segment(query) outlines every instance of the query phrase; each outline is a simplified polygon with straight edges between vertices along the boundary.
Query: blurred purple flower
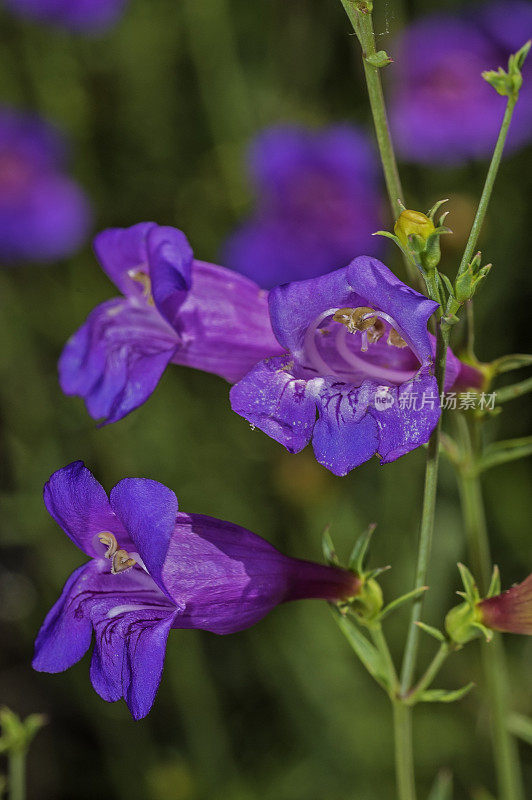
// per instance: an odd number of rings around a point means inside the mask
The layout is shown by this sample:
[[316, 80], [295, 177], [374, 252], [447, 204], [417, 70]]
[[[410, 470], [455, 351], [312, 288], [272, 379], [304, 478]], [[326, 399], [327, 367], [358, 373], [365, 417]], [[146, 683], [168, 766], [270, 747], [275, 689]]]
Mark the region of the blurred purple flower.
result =
[[88, 200], [79, 186], [65, 174], [65, 142], [53, 127], [40, 118], [0, 106], [0, 261], [6, 264], [22, 261], [50, 261], [70, 255], [82, 244], [88, 232], [91, 216]]
[[258, 199], [257, 208], [253, 216], [228, 239], [223, 250], [222, 262], [254, 279], [263, 286], [271, 287], [284, 282], [318, 276], [349, 262], [357, 252], [379, 254], [381, 243], [370, 235], [380, 227], [378, 170], [373, 149], [365, 134], [348, 125], [337, 125], [320, 132], [297, 126], [279, 126], [268, 129], [257, 137], [250, 151], [249, 166]]
[[[383, 464], [396, 459], [427, 441], [440, 416], [440, 404], [433, 369], [434, 340], [427, 331], [427, 322], [437, 304], [405, 285], [377, 259], [361, 255], [348, 266], [321, 277], [284, 285], [271, 290], [269, 300], [273, 331], [286, 354], [262, 360], [231, 391], [232, 409], [294, 453], [300, 452], [312, 439], [316, 459], [336, 475], [344, 475], [378, 453]], [[476, 382], [478, 374], [466, 367], [451, 353], [448, 360], [446, 389], [461, 382]]]
[[100, 32], [115, 23], [122, 13], [127, 0], [4, 0], [7, 7], [17, 14], [43, 22], [65, 27], [74, 31]]
[[47, 616], [36, 639], [34, 669], [54, 673], [64, 671], [80, 660], [89, 648], [94, 632], [95, 644], [90, 670], [92, 684], [102, 699], [112, 702], [124, 697], [135, 720], [148, 714], [160, 682], [169, 629], [201, 629], [222, 635], [240, 631], [258, 622], [280, 602], [315, 597], [337, 602], [360, 592], [360, 578], [345, 570], [286, 557], [260, 537], [237, 525], [201, 515], [180, 513], [174, 492], [154, 480], [128, 478], [119, 482], [108, 496], [82, 462], [75, 462], [53, 474], [43, 490], [46, 509], [78, 547], [92, 559], [71, 574], [60, 597]]
[[101, 266], [125, 296], [104, 302], [93, 310], [85, 323], [67, 342], [59, 362], [60, 385], [66, 394], [83, 396], [91, 417], [110, 423], [117, 421], [146, 401], [169, 363], [186, 365], [219, 375], [232, 382], [241, 378], [260, 359], [283, 352], [272, 332], [268, 313], [267, 294], [251, 281], [231, 270], [194, 259], [191, 248], [184, 234], [176, 229], [145, 221], [127, 229], [108, 229], [95, 237], [94, 247]]
[[[393, 54], [396, 61], [394, 67], [395, 92], [390, 105], [391, 126], [398, 151], [403, 158], [416, 162], [455, 164], [471, 159], [489, 157], [493, 151], [502, 119], [506, 100], [481, 78], [482, 71], [507, 65], [508, 56], [519, 49], [532, 34], [532, 3], [524, 0], [506, 0], [468, 7], [461, 15], [434, 14], [415, 22], [398, 38]], [[532, 65], [525, 62], [523, 83], [507, 145], [514, 148], [532, 141]]]

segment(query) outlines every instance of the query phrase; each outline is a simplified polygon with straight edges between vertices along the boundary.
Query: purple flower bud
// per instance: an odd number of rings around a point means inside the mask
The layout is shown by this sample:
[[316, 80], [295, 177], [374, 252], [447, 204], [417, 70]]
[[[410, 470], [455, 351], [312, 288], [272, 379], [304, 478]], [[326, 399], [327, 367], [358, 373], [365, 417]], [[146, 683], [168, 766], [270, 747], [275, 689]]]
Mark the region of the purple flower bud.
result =
[[112, 702], [124, 697], [135, 720], [145, 716], [151, 708], [161, 679], [167, 636], [172, 628], [201, 629], [219, 634], [235, 633], [256, 623], [281, 602], [318, 597], [334, 602], [357, 596], [362, 582], [353, 572], [284, 556], [264, 539], [239, 526], [201, 515], [180, 513], [175, 494], [160, 483], [146, 479], [124, 479], [115, 486], [109, 497], [82, 462], [75, 462], [53, 474], [44, 489], [44, 501], [49, 512], [66, 533], [91, 560], [71, 574], [60, 597], [47, 616], [36, 639], [34, 669], [54, 673], [64, 671], [81, 659], [89, 648], [94, 633], [94, 648], [90, 671], [92, 684], [103, 699]]
[[81, 188], [65, 172], [66, 143], [56, 129], [37, 116], [26, 114], [0, 106], [0, 260], [5, 264], [28, 261], [47, 262], [68, 256], [80, 247], [87, 235], [91, 219], [90, 205]]
[[222, 262], [255, 280], [262, 286], [270, 287], [289, 281], [315, 277], [347, 263], [357, 251], [378, 255], [382, 246], [377, 238], [371, 236], [380, 226], [380, 200], [378, 171], [374, 151], [366, 135], [353, 126], [337, 125], [320, 131], [289, 125], [266, 129], [255, 140], [250, 150], [249, 166], [257, 197], [257, 207], [252, 217], [233, 233], [224, 246]]
[[477, 605], [477, 609], [481, 623], [487, 627], [499, 631], [532, 635], [532, 573], [523, 582], [512, 587], [501, 594], [483, 600]]

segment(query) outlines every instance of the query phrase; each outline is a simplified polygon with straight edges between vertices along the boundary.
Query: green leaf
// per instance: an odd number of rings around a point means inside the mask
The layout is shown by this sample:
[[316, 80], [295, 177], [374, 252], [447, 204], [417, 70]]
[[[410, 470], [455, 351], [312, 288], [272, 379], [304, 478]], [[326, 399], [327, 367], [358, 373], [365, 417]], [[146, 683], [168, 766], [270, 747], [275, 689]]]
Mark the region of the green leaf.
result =
[[489, 366], [492, 371], [493, 375], [501, 374], [506, 372], [511, 371], [532, 365], [532, 354], [511, 354], [509, 355], [503, 356], [491, 362]]
[[362, 575], [364, 571], [364, 563], [371, 538], [377, 526], [376, 523], [371, 523], [367, 529], [356, 541], [350, 556], [348, 563], [348, 568], [357, 574]]
[[473, 681], [462, 688], [455, 690], [433, 689], [421, 693], [418, 699], [421, 702], [434, 702], [449, 703], [457, 701], [461, 699], [470, 692], [475, 685]]
[[532, 719], [524, 715], [513, 713], [508, 716], [507, 721], [507, 728], [512, 734], [532, 746]]
[[326, 561], [330, 565], [335, 566], [339, 566], [339, 562], [332, 539], [329, 532], [330, 528], [328, 525], [324, 530], [322, 536], [322, 548], [324, 557]]
[[392, 601], [383, 609], [379, 615], [379, 620], [383, 619], [406, 603], [417, 598], [423, 594], [428, 590], [429, 586], [424, 586], [415, 589], [399, 597]]
[[367, 640], [352, 618], [345, 616], [336, 606], [331, 606], [336, 620], [340, 628], [354, 651], [367, 670], [382, 687], [387, 688], [387, 676], [386, 667], [380, 654], [376, 647]]
[[482, 456], [477, 463], [477, 470], [480, 472], [487, 470], [495, 466], [517, 460], [532, 455], [532, 436], [517, 439], [501, 441], [487, 447]]
[[452, 800], [453, 788], [453, 782], [452, 773], [448, 770], [441, 770], [437, 776], [427, 799], [428, 800]]
[[414, 623], [422, 630], [429, 635], [441, 642], [444, 642], [446, 638], [444, 634], [439, 630], [435, 628], [420, 621]]

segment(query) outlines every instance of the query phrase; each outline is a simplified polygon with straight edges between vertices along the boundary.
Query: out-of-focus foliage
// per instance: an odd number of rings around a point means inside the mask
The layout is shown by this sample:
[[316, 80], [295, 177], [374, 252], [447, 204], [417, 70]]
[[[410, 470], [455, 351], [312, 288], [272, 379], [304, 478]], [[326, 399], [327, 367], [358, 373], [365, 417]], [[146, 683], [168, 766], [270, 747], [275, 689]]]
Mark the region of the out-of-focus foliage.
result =
[[[325, 797], [371, 800], [393, 796], [391, 720], [387, 700], [355, 661], [322, 602], [284, 605], [248, 632], [226, 637], [182, 631], [171, 635], [163, 682], [152, 715], [140, 724], [132, 721], [125, 706], [105, 704], [90, 688], [87, 659], [64, 675], [33, 674], [30, 665], [34, 635], [79, 555], [44, 511], [40, 489], [53, 470], [81, 457], [109, 487], [125, 475], [153, 477], [174, 488], [185, 509], [232, 520], [260, 533], [291, 555], [319, 559], [321, 532], [328, 522], [339, 550], [346, 556], [357, 532], [374, 520], [379, 523], [371, 553], [375, 563], [394, 566], [382, 582], [389, 597], [407, 590], [412, 582], [424, 456], [421, 449], [382, 469], [374, 459], [344, 479], [331, 476], [306, 452], [293, 457], [230, 411], [227, 386], [221, 379], [177, 367], [168, 371], [151, 400], [122, 422], [97, 431], [80, 401], [60, 395], [55, 362], [66, 339], [97, 303], [115, 294], [87, 247], [73, 259], [50, 266], [3, 269], [0, 273], [0, 548], [0, 700], [24, 716], [33, 711], [45, 712], [51, 722], [32, 747], [29, 759], [30, 797], [42, 800], [88, 800], [101, 795], [112, 800], [321, 800]], [[226, 233], [248, 212], [251, 199], [242, 165], [248, 139], [264, 125], [281, 122], [324, 124], [345, 120], [371, 125], [356, 44], [338, 0], [131, 0], [121, 23], [101, 38], [82, 38], [1, 15], [0, 92], [1, 102], [38, 110], [64, 127], [74, 143], [74, 173], [90, 194], [97, 216], [96, 229], [151, 219], [185, 229], [199, 258], [214, 260]], [[530, 348], [530, 244], [532, 157], [526, 150], [505, 159], [480, 245], [495, 267], [476, 298], [478, 354], [486, 359]], [[421, 789], [427, 796], [438, 766], [453, 766], [456, 800], [492, 781], [485, 711], [475, 690], [459, 704], [417, 711], [415, 732]], [[486, 497], [494, 554], [506, 586], [530, 573], [530, 466], [519, 462], [491, 470], [486, 477]], [[444, 241], [444, 261], [454, 273], [487, 165], [481, 162], [458, 169], [408, 167], [403, 174], [408, 208], [427, 208], [438, 198], [450, 196], [448, 224], [456, 233]], [[451, 470], [444, 464], [426, 621], [439, 626], [458, 589], [456, 560], [466, 560], [456, 488]], [[430, 7], [459, 8], [460, 3], [376, 1], [378, 44], [393, 55], [392, 33]], [[526, 638], [507, 637], [515, 710], [532, 713], [528, 676], [532, 644]], [[489, 429], [501, 439], [529, 434], [531, 421], [526, 398], [507, 404]], [[448, 688], [481, 678], [475, 645], [446, 664], [441, 680]], [[395, 654], [403, 649], [407, 612], [391, 617], [388, 628]], [[532, 751], [523, 743], [526, 775], [532, 780]], [[391, 250], [387, 262], [400, 272], [402, 264]], [[431, 654], [435, 644], [424, 636], [423, 657]]]

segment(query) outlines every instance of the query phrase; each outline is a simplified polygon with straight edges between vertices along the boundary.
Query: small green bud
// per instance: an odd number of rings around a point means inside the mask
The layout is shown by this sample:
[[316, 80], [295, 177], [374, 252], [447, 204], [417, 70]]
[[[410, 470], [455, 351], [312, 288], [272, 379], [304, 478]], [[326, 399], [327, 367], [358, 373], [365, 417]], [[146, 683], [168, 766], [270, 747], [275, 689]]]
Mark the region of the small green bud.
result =
[[371, 65], [377, 68], [382, 68], [388, 65], [394, 61], [383, 49], [377, 52], [372, 54], [365, 57], [365, 61]]

